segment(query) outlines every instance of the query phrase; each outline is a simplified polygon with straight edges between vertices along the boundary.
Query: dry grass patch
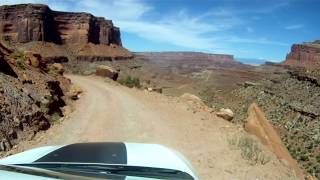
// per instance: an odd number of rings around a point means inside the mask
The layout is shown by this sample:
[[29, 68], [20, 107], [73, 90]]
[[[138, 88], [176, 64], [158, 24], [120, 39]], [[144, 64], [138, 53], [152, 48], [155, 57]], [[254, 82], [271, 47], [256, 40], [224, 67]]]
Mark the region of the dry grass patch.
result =
[[259, 144], [254, 139], [249, 136], [242, 133], [243, 134], [239, 134], [233, 135], [234, 136], [228, 138], [228, 143], [231, 147], [231, 149], [238, 150], [242, 151], [241, 152], [241, 155], [243, 159], [248, 160], [248, 162], [252, 165], [261, 164], [263, 165], [267, 163], [271, 160], [271, 157], [263, 151]]

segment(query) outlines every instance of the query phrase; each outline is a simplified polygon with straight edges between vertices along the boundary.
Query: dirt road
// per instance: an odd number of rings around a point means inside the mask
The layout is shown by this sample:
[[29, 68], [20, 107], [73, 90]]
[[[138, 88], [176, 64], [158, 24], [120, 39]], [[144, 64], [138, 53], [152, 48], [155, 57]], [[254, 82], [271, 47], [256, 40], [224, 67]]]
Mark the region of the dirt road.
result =
[[239, 128], [230, 123], [218, 118], [209, 112], [200, 108], [194, 109], [193, 104], [179, 98], [167, 97], [161, 94], [146, 92], [121, 86], [111, 82], [106, 82], [101, 77], [68, 76], [73, 82], [81, 87], [84, 91], [79, 101], [75, 104], [74, 111], [64, 120], [58, 125], [51, 128], [43, 135], [35, 138], [38, 143], [34, 146], [57, 144], [64, 144], [78, 142], [107, 141], [119, 141], [132, 142], [155, 143], [162, 144], [178, 150], [190, 160], [198, 173], [201, 179], [238, 180], [243, 179], [247, 180], [264, 179], [290, 179], [290, 171], [278, 160], [272, 157], [271, 161], [264, 165], [251, 165], [241, 157], [240, 151], [230, 149], [230, 146], [227, 141], [228, 134], [238, 131]]

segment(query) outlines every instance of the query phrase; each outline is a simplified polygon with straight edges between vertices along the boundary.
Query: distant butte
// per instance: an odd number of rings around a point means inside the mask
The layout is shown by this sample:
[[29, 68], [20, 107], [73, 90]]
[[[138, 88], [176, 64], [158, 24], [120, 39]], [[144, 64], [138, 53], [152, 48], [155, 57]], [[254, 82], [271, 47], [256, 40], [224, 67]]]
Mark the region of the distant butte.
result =
[[320, 67], [320, 40], [317, 40], [317, 41], [300, 44], [294, 44], [291, 48], [291, 52], [287, 55], [286, 59], [283, 64], [295, 67], [305, 67], [309, 69], [319, 69]]
[[0, 35], [2, 39], [15, 43], [25, 43], [33, 41], [39, 41], [52, 42], [57, 44], [76, 43], [107, 44], [105, 45], [114, 44], [121, 46], [120, 32], [119, 28], [114, 26], [111, 20], [107, 20], [102, 17], [96, 17], [88, 13], [59, 12], [51, 10], [47, 5], [37, 4], [17, 4], [19, 5], [4, 6], [0, 6]]
[[50, 63], [58, 63], [72, 61], [93, 61], [128, 59], [133, 57], [131, 53], [122, 46], [119, 28], [114, 26], [112, 21], [101, 17], [96, 17], [89, 13], [77, 12], [63, 12], [51, 10], [47, 5], [37, 4], [20, 4], [16, 5], [8, 5], [0, 6], [0, 40], [6, 44], [15, 45], [16, 47], [25, 51], [31, 51], [40, 54], [44, 59]]

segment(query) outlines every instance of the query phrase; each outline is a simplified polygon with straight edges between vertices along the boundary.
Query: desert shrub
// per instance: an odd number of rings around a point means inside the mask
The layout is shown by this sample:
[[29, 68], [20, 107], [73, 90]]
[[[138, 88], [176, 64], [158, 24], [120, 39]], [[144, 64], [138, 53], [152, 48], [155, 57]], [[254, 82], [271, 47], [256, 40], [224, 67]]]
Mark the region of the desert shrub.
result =
[[59, 120], [61, 117], [60, 113], [56, 112], [54, 112], [51, 116], [53, 122], [54, 120], [54, 122]]
[[234, 149], [242, 151], [241, 152], [242, 159], [243, 158], [247, 160], [253, 165], [260, 163], [261, 164], [265, 164], [269, 162], [270, 161], [270, 157], [266, 154], [264, 153], [255, 140], [247, 136], [243, 135], [238, 135], [228, 139], [228, 142]]
[[14, 52], [10, 54], [10, 57], [16, 60], [17, 65], [22, 68], [26, 67], [25, 66], [25, 62], [26, 58], [23, 52], [18, 50], [15, 50]]
[[139, 88], [141, 87], [140, 80], [141, 79], [133, 77], [129, 76], [125, 77], [127, 78], [121, 79], [120, 78], [119, 83], [128, 87], [132, 88], [134, 87]]
[[318, 163], [320, 164], [320, 156], [319, 154], [316, 158]]

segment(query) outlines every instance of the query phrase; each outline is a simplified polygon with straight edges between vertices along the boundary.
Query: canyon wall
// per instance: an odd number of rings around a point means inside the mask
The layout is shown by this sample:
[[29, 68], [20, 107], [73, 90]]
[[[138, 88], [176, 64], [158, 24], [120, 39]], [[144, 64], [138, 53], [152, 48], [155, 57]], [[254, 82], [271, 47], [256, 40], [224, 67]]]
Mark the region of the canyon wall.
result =
[[14, 43], [25, 43], [33, 41], [40, 41], [51, 42], [57, 44], [83, 44], [87, 43], [100, 44], [104, 44], [108, 45], [113, 44], [121, 46], [120, 29], [114, 26], [111, 20], [107, 20], [101, 17], [96, 17], [87, 13], [77, 13], [53, 11], [48, 6], [39, 4], [18, 4], [20, 5], [0, 6], [0, 36], [2, 40], [8, 41]]
[[320, 67], [320, 41], [316, 41], [311, 43], [298, 44], [294, 44], [291, 48], [291, 52], [287, 55], [286, 59], [283, 64], [296, 67], [304, 67], [314, 69], [319, 69]]

